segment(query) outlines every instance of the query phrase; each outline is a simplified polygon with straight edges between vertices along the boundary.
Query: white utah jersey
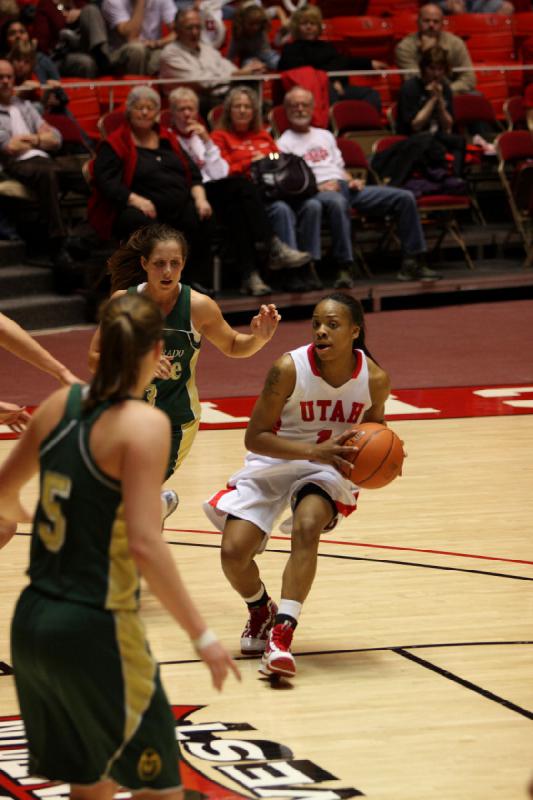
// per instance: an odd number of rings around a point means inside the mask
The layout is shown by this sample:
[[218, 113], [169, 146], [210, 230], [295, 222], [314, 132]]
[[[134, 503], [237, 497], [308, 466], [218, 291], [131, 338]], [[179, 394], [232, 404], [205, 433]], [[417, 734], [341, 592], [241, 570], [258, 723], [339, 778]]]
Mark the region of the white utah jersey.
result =
[[369, 387], [369, 373], [367, 359], [362, 350], [355, 350], [356, 366], [350, 379], [340, 387], [331, 386], [321, 377], [315, 358], [315, 345], [306, 345], [289, 352], [296, 368], [296, 380], [293, 393], [286, 402], [275, 431], [286, 438], [320, 442], [344, 432], [351, 427], [361, 422], [364, 414], [372, 405]]

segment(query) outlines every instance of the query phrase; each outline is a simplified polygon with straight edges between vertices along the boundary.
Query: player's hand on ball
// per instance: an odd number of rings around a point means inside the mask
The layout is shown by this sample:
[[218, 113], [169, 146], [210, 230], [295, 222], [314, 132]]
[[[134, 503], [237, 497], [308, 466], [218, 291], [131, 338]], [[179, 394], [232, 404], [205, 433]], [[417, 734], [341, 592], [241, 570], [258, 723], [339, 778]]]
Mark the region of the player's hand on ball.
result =
[[213, 686], [219, 691], [221, 690], [230, 670], [233, 672], [237, 680], [241, 681], [241, 674], [236, 664], [230, 655], [220, 642], [216, 641], [199, 650], [199, 654], [206, 664], [211, 673]]
[[353, 437], [353, 431], [347, 431], [335, 437], [331, 437], [319, 443], [314, 446], [313, 455], [309, 460], [329, 464], [339, 471], [342, 475], [347, 476], [352, 467], [352, 463], [358, 449], [354, 444], [345, 444]]

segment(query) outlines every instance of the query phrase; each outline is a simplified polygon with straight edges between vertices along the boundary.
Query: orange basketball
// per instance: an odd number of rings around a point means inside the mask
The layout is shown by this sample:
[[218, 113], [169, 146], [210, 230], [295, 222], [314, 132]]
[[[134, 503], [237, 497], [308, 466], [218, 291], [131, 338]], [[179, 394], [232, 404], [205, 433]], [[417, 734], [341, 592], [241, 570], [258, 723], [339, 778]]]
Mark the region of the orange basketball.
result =
[[401, 472], [404, 456], [403, 443], [391, 429], [378, 423], [364, 423], [354, 428], [354, 436], [345, 444], [356, 445], [359, 449], [355, 456], [351, 470], [348, 476], [351, 481], [362, 488], [375, 489], [384, 487], [396, 478]]

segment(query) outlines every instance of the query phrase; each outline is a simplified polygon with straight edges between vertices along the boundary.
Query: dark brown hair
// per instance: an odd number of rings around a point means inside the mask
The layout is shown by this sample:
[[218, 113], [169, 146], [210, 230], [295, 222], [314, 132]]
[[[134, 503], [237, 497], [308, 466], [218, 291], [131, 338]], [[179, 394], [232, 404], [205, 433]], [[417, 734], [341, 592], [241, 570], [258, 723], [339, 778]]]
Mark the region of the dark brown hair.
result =
[[145, 273], [141, 264], [141, 256], [148, 260], [156, 245], [163, 241], [176, 240], [180, 246], [184, 260], [187, 256], [187, 241], [181, 232], [166, 224], [152, 224], [140, 228], [132, 234], [126, 242], [121, 244], [108, 260], [107, 265], [107, 270], [111, 277], [111, 288], [112, 292], [139, 284], [145, 280]]
[[421, 71], [430, 66], [442, 66], [448, 76], [450, 70], [447, 51], [438, 44], [423, 51], [419, 59], [419, 65]]
[[84, 404], [84, 410], [88, 412], [104, 401], [117, 401], [127, 398], [138, 379], [140, 360], [163, 335], [164, 318], [161, 311], [155, 302], [145, 295], [127, 293], [107, 300], [100, 309], [100, 324], [101, 340], [99, 361]]

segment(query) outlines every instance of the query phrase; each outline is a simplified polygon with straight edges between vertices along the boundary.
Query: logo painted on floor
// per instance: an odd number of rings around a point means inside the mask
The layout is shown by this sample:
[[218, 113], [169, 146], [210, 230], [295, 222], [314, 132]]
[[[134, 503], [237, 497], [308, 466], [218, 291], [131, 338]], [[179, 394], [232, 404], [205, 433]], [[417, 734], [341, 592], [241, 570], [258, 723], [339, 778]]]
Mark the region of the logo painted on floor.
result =
[[[533, 386], [512, 385], [508, 386], [476, 387], [461, 387], [426, 389], [407, 389], [395, 390], [386, 403], [386, 420], [442, 419], [533, 414]], [[202, 420], [201, 429], [220, 429], [245, 428], [256, 400], [255, 395], [246, 397], [220, 398], [202, 402]]]
[[[502, 386], [429, 388], [419, 389], [403, 389], [393, 391], [386, 404], [386, 416], [389, 421], [398, 420], [443, 419], [533, 414], [533, 386], [515, 385]], [[255, 395], [242, 397], [216, 398], [201, 402], [202, 414], [201, 430], [230, 429], [245, 429], [257, 398]], [[12, 433], [6, 425], [0, 425], [0, 439], [17, 439], [19, 434]], [[29, 412], [33, 411], [35, 407], [28, 407]]]
[[[291, 749], [285, 745], [247, 735], [257, 729], [245, 722], [193, 722], [188, 716], [203, 706], [172, 706], [176, 724], [176, 735], [183, 759], [180, 765], [187, 800], [243, 800], [267, 798], [283, 800], [342, 800], [364, 796], [362, 791], [352, 787], [320, 786], [325, 782], [338, 782], [339, 778], [306, 758], [295, 758]], [[66, 800], [69, 796], [69, 785], [45, 782], [28, 774], [29, 756], [23, 723], [19, 716], [0, 717], [0, 798], [11, 798], [19, 800]], [[121, 800], [132, 797], [128, 791], [120, 791], [115, 797]]]

